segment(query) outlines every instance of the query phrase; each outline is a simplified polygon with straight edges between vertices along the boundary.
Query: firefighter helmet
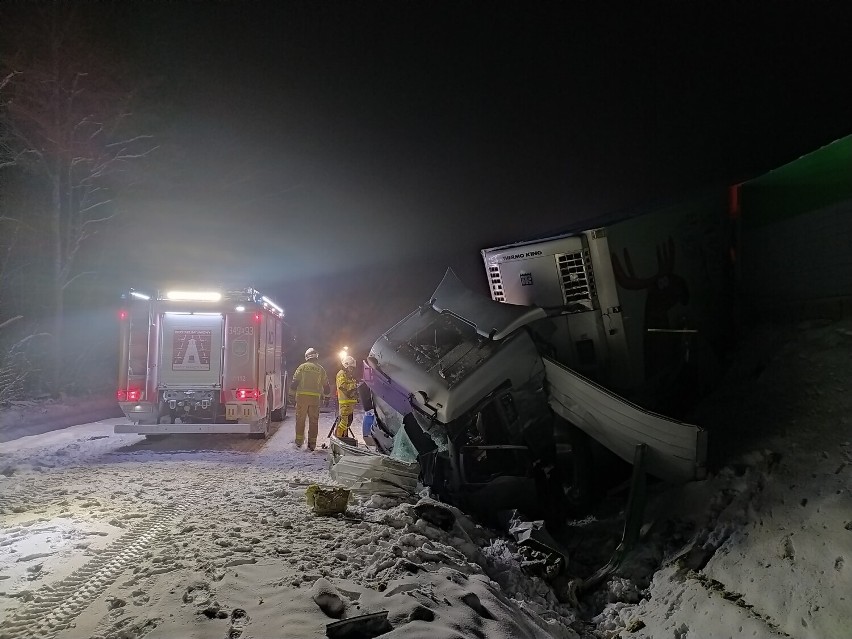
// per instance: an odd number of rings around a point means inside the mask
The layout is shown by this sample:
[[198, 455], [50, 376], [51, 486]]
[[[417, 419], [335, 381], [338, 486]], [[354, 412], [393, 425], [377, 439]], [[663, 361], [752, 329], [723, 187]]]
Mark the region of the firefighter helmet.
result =
[[356, 365], [356, 361], [354, 357], [350, 355], [346, 355], [342, 360], [342, 364], [344, 368], [354, 368]]
[[315, 359], [318, 358], [318, 352], [317, 352], [313, 347], [309, 348], [305, 351], [305, 360]]

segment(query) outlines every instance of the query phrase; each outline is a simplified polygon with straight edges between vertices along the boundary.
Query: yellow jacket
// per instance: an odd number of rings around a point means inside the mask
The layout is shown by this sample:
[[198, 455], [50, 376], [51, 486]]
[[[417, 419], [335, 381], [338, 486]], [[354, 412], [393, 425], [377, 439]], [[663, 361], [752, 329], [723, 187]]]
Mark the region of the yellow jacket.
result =
[[352, 405], [357, 404], [357, 387], [358, 383], [354, 376], [343, 369], [336, 374], [336, 382], [338, 403], [341, 407], [347, 404]]
[[295, 390], [296, 395], [303, 395], [320, 397], [324, 395], [326, 396], [330, 394], [330, 387], [327, 374], [324, 368], [318, 363], [311, 361], [306, 361], [297, 367], [293, 375], [291, 383], [291, 390]]

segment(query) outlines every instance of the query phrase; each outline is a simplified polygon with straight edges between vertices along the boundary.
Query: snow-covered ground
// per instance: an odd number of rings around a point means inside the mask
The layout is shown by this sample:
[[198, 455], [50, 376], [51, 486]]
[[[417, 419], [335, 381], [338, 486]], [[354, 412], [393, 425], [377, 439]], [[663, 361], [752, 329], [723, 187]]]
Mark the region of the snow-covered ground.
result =
[[702, 423], [712, 424], [711, 457], [726, 462], [709, 480], [658, 492], [648, 510], [656, 525], [621, 574], [637, 581], [645, 562], [661, 565], [638, 603], [611, 602], [594, 620], [603, 636], [700, 638], [757, 637], [788, 637], [822, 639], [852, 638], [852, 409], [852, 321], [803, 323], [789, 330], [767, 328], [750, 335], [723, 387], [702, 407]]
[[[843, 638], [852, 636], [852, 420], [852, 321], [762, 331], [752, 336], [725, 386], [704, 408], [703, 421], [712, 425], [711, 454], [725, 463], [706, 480], [679, 487], [652, 485], [642, 538], [634, 551], [600, 589], [573, 597], [520, 566], [527, 556], [511, 540], [478, 526], [460, 512], [449, 531], [418, 517], [417, 498], [405, 501], [375, 496], [352, 504], [343, 517], [317, 517], [306, 504], [305, 489], [311, 483], [329, 484], [325, 452], [294, 450], [292, 415], [265, 442], [234, 436], [177, 436], [153, 441], [112, 432], [113, 419], [0, 443], [0, 638], [323, 637], [329, 624], [361, 615], [387, 612], [384, 636], [475, 637], [750, 637]], [[571, 549], [568, 573], [603, 563], [619, 541], [619, 512], [612, 510], [571, 525], [561, 539]], [[320, 442], [328, 431], [332, 415], [322, 414]]]
[[[2, 457], [0, 556], [0, 637], [7, 637], [309, 637], [324, 636], [327, 625], [340, 618], [387, 611], [389, 625], [406, 636], [573, 636], [574, 611], [559, 602], [544, 584], [521, 575], [502, 546], [460, 513], [455, 527], [447, 532], [418, 518], [413, 503], [378, 497], [349, 507], [346, 518], [318, 517], [306, 505], [305, 490], [312, 483], [329, 484], [325, 451], [310, 452], [293, 449], [293, 420], [289, 416], [267, 442], [236, 436], [178, 436], [150, 441], [141, 436], [112, 434], [114, 419], [16, 440], [4, 446]], [[332, 414], [321, 415], [320, 444], [331, 426]]]

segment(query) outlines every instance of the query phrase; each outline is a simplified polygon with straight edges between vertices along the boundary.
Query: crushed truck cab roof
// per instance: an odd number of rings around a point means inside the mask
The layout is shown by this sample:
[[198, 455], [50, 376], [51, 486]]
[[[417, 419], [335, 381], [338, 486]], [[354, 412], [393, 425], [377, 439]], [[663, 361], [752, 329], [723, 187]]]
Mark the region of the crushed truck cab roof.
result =
[[[381, 337], [372, 348], [368, 362], [378, 373], [374, 390], [402, 412], [399, 388], [407, 389], [410, 408], [418, 409], [442, 423], [447, 423], [462, 415], [504, 380], [514, 380], [520, 386], [534, 368], [542, 369], [543, 365], [530, 337], [517, 329], [530, 322], [545, 317], [543, 309], [509, 305], [476, 296], [461, 283], [452, 271], [448, 271], [429, 303], [410, 314]], [[488, 362], [489, 375], [475, 375], [485, 362]], [[380, 389], [383, 379], [387, 384], [387, 394]]]
[[537, 306], [524, 306], [495, 301], [475, 293], [466, 287], [451, 269], [448, 269], [443, 279], [433, 294], [430, 305], [437, 313], [448, 313], [471, 325], [480, 336], [493, 340], [502, 340], [524, 326], [547, 316], [545, 310]]

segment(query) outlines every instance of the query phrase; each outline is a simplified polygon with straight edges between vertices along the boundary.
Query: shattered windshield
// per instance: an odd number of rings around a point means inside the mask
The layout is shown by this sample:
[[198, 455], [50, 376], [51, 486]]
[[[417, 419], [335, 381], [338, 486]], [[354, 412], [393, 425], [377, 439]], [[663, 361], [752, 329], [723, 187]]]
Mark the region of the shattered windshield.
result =
[[443, 380], [448, 388], [458, 383], [488, 359], [497, 348], [497, 343], [483, 338], [469, 325], [448, 314], [432, 314], [433, 319], [417, 329], [408, 339], [402, 339], [398, 346], [399, 353], [408, 357], [424, 370]]

